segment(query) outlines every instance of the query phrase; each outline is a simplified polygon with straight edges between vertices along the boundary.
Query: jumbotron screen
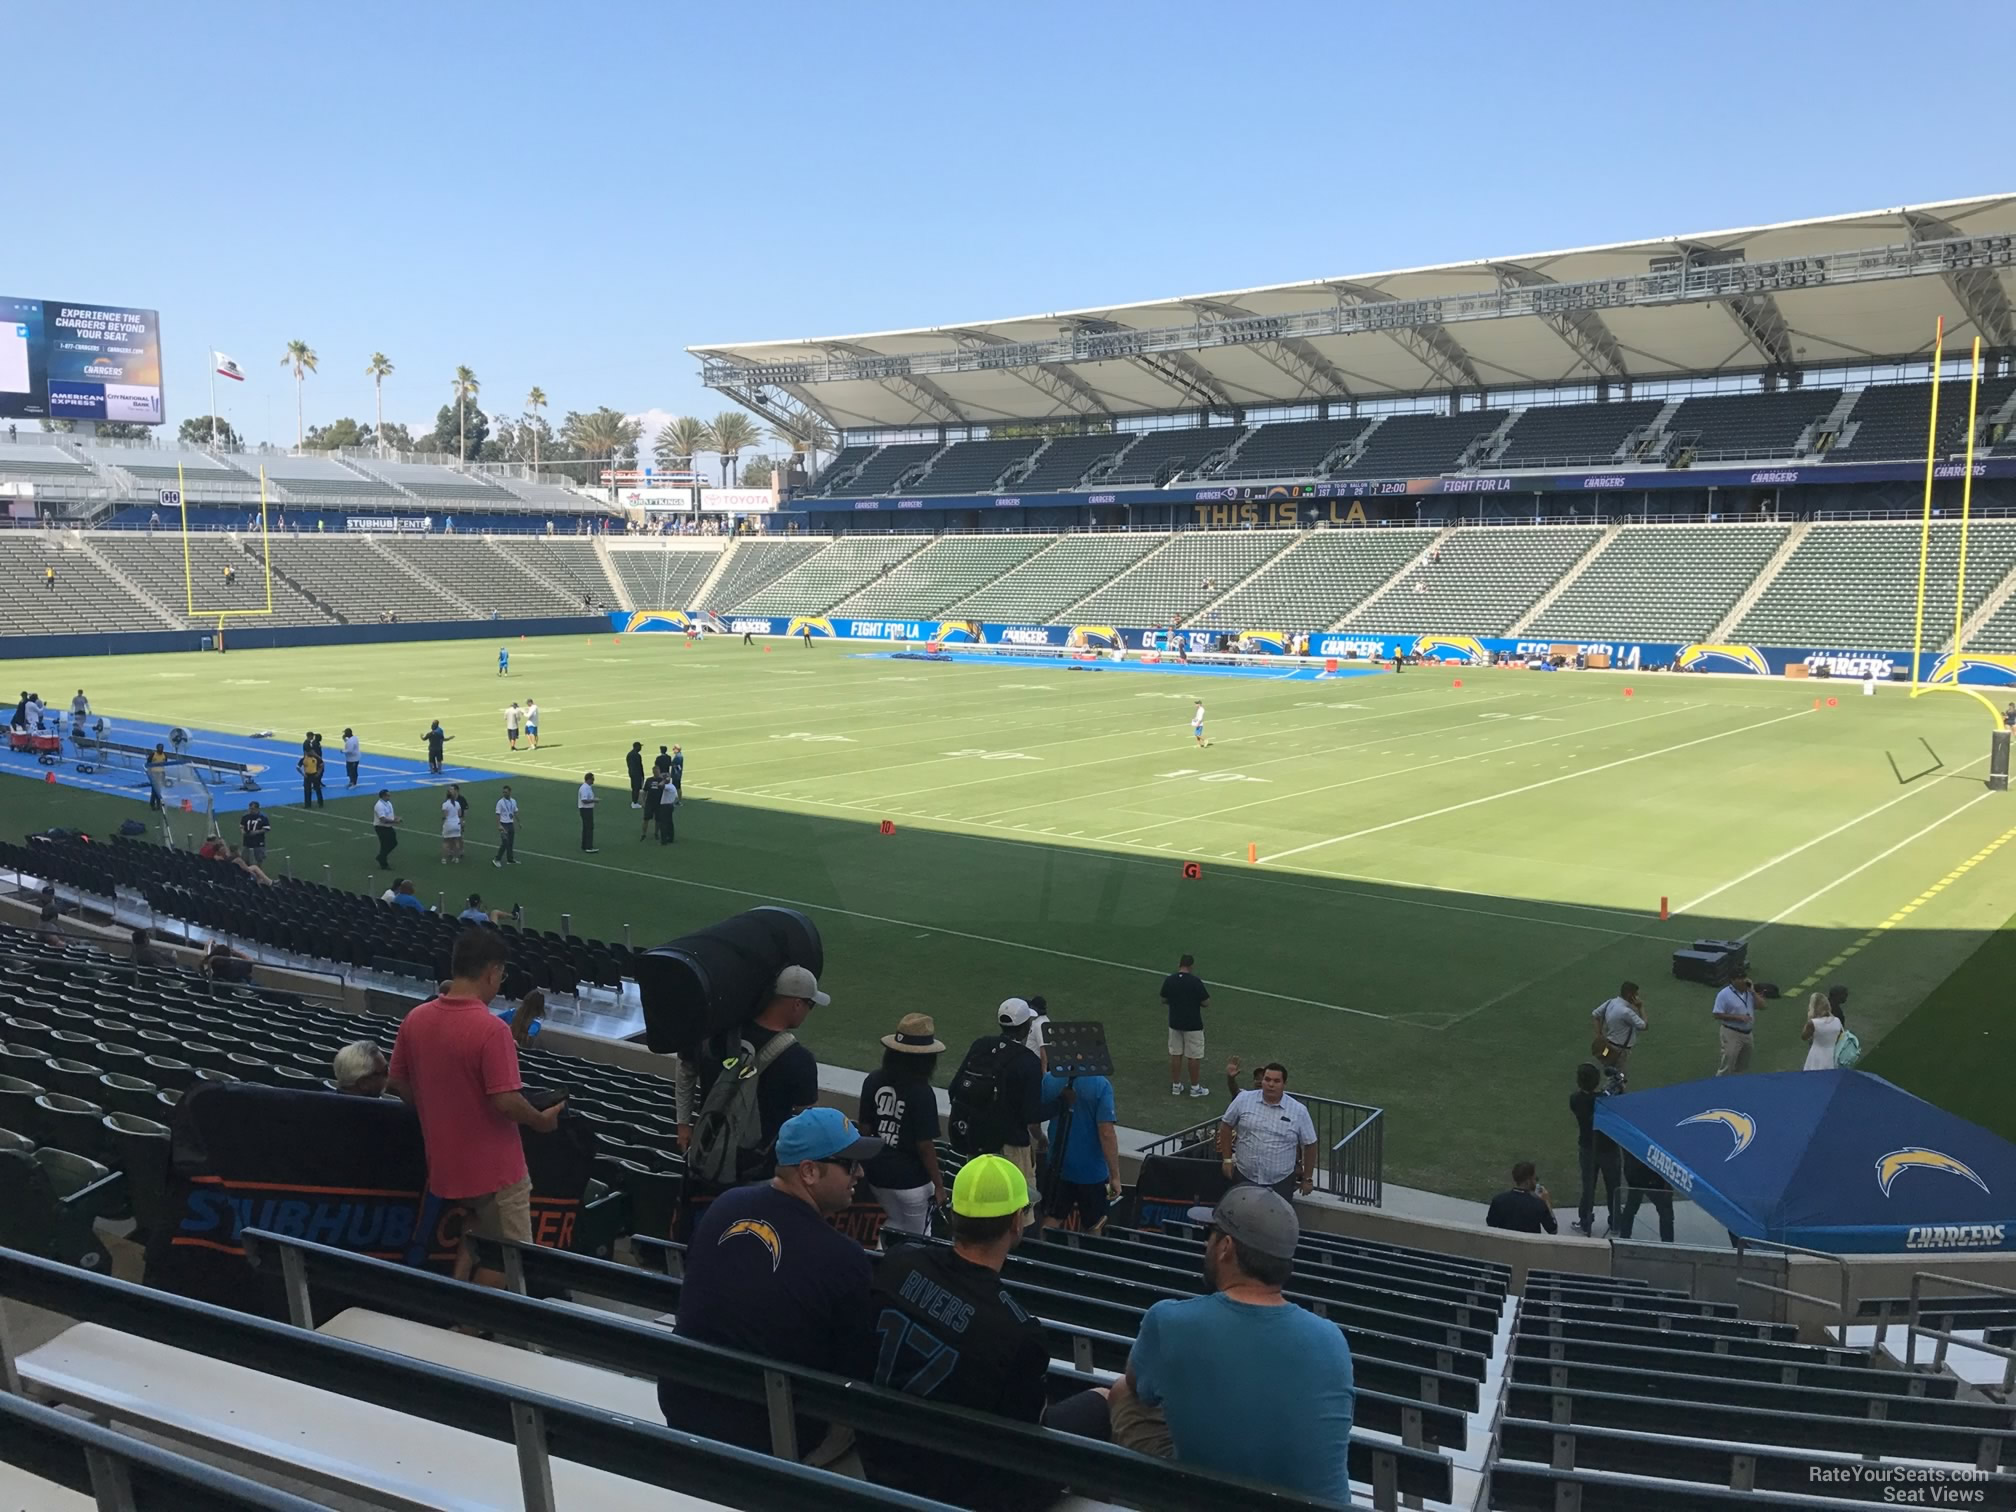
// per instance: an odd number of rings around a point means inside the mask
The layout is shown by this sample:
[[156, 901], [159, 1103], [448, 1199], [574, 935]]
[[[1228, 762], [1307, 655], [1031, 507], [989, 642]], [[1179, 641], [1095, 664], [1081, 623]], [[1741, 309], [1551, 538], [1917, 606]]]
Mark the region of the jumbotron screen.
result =
[[158, 315], [157, 311], [66, 301], [0, 297], [0, 418], [96, 421], [159, 424], [164, 420]]

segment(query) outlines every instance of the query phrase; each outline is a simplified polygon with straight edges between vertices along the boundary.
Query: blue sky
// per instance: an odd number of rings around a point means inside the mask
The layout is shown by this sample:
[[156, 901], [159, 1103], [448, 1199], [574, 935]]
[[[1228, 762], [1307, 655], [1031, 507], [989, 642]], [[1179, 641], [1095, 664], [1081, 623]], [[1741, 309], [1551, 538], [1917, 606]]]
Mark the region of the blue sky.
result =
[[458, 362], [478, 371], [485, 408], [515, 412], [536, 383], [560, 413], [607, 404], [644, 416], [720, 410], [683, 348], [695, 342], [799, 337], [972, 320], [1936, 200], [2016, 188], [1997, 134], [1943, 97], [1929, 119], [1911, 100], [1911, 72], [1964, 91], [1967, 39], [2002, 11], [1984, 5], [1552, 4], [1545, 7], [1161, 4], [546, 4], [114, 4], [14, 6], [5, 33], [15, 138], [0, 293], [159, 308], [170, 421], [206, 412], [209, 347], [234, 355], [252, 377], [219, 398], [250, 440], [293, 440], [293, 397], [279, 354], [298, 335], [321, 354], [305, 400], [309, 422], [373, 414], [368, 355], [392, 357], [386, 416], [428, 430]]

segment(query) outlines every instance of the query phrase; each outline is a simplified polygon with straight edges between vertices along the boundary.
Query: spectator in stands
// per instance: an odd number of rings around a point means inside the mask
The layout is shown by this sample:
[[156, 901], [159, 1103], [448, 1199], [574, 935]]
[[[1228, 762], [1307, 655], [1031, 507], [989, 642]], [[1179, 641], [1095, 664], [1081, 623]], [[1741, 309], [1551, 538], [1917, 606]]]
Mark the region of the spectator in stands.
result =
[[413, 912], [424, 913], [431, 912], [423, 901], [418, 898], [412, 880], [402, 879], [394, 884], [392, 903]]
[[388, 869], [391, 853], [398, 845], [397, 828], [399, 821], [388, 789], [381, 789], [374, 804], [373, 823], [379, 847], [374, 869], [383, 870]]
[[1022, 1173], [1033, 1196], [1039, 1191], [1034, 1166], [1041, 1133], [1043, 1064], [1028, 1042], [1037, 1014], [1025, 999], [1013, 997], [1004, 1000], [997, 1011], [997, 1032], [974, 1040], [955, 1075], [951, 1100], [955, 1122], [963, 1121], [971, 1128], [970, 1147], [978, 1153], [999, 1154], [1010, 1160]]
[[1210, 1002], [1208, 988], [1194, 972], [1194, 957], [1186, 953], [1180, 957], [1178, 970], [1165, 978], [1160, 993], [1168, 1011], [1168, 1044], [1172, 1095], [1181, 1096], [1184, 1091], [1183, 1070], [1187, 1058], [1190, 1096], [1197, 1097], [1209, 1095], [1202, 1082], [1201, 1065], [1204, 1048], [1203, 1010]]
[[340, 1094], [376, 1098], [385, 1094], [389, 1077], [389, 1065], [381, 1049], [373, 1041], [363, 1040], [344, 1045], [333, 1058], [332, 1074]]
[[1511, 1171], [1512, 1187], [1494, 1197], [1489, 1205], [1486, 1222], [1489, 1227], [1529, 1233], [1558, 1233], [1558, 1227], [1546, 1186], [1538, 1183], [1534, 1162], [1522, 1161], [1515, 1164]]
[[1593, 1127], [1601, 1073], [1595, 1064], [1586, 1062], [1575, 1068], [1576, 1090], [1569, 1096], [1569, 1107], [1576, 1120], [1580, 1182], [1578, 1216], [1573, 1226], [1576, 1233], [1593, 1238], [1593, 1199], [1599, 1174], [1604, 1188], [1607, 1231], [1615, 1231], [1618, 1224], [1617, 1195], [1621, 1180], [1618, 1148], [1612, 1139]]
[[490, 925], [499, 921], [499, 913], [485, 909], [479, 894], [473, 892], [468, 895], [465, 907], [456, 917], [461, 921], [478, 925]]
[[1287, 1201], [1298, 1191], [1305, 1196], [1313, 1190], [1316, 1155], [1316, 1136], [1313, 1121], [1305, 1105], [1285, 1093], [1288, 1076], [1285, 1067], [1276, 1061], [1260, 1068], [1260, 1087], [1237, 1094], [1222, 1115], [1215, 1140], [1225, 1174], [1237, 1183], [1268, 1187]]
[[154, 948], [149, 932], [145, 929], [137, 928], [131, 931], [131, 961], [138, 967], [153, 967], [173, 964], [168, 957]]
[[56, 584], [56, 574], [53, 566], [45, 566], [45, 585], [48, 591], [54, 592]]
[[1632, 1239], [1635, 1217], [1642, 1203], [1649, 1201], [1658, 1217], [1660, 1242], [1673, 1243], [1675, 1236], [1673, 1201], [1670, 1183], [1628, 1151], [1622, 1151], [1622, 1171], [1626, 1192], [1625, 1201], [1615, 1225], [1616, 1236], [1626, 1240]]
[[494, 807], [499, 831], [499, 846], [492, 866], [500, 867], [506, 864], [516, 864], [515, 851], [515, 837], [517, 825], [518, 805], [512, 794], [511, 785], [505, 784]]
[[346, 767], [347, 787], [355, 789], [358, 785], [359, 768], [361, 761], [361, 743], [352, 728], [346, 727], [343, 732], [341, 744], [344, 762]]
[[905, 1235], [929, 1236], [931, 1213], [944, 1204], [945, 1192], [936, 1151], [940, 1122], [931, 1077], [946, 1046], [935, 1037], [935, 1021], [926, 1014], [907, 1014], [900, 1021], [894, 1033], [882, 1036], [882, 1065], [863, 1080], [859, 1096], [858, 1123], [881, 1139], [883, 1151], [867, 1164], [865, 1175], [888, 1217], [888, 1228]]
[[1716, 1075], [1739, 1074], [1748, 1069], [1751, 1056], [1755, 1016], [1761, 1004], [1746, 966], [1739, 969], [1729, 984], [1718, 992], [1711, 1011], [1718, 1024], [1719, 1056]]
[[1595, 1026], [1591, 1049], [1615, 1092], [1626, 1084], [1628, 1063], [1638, 1035], [1648, 1026], [1638, 983], [1627, 980], [1620, 984], [1617, 995], [1598, 1005], [1590, 1014]]
[[631, 801], [630, 805], [633, 810], [641, 809], [643, 805], [642, 791], [645, 777], [645, 764], [642, 741], [634, 741], [625, 758], [627, 775], [630, 783]]
[[487, 1008], [501, 986], [508, 958], [506, 941], [494, 931], [469, 929], [455, 937], [448, 990], [408, 1012], [399, 1029], [390, 1061], [388, 1087], [418, 1112], [426, 1149], [429, 1195], [474, 1210], [454, 1272], [458, 1278], [501, 1287], [502, 1275], [477, 1269], [471, 1240], [477, 1236], [531, 1243], [530, 1182], [520, 1128], [548, 1134], [558, 1126], [565, 1101], [538, 1110], [526, 1099], [511, 1032]]
[[[775, 1174], [769, 1180], [726, 1191], [709, 1204], [687, 1251], [676, 1331], [680, 1337], [754, 1354], [780, 1363], [844, 1374], [862, 1374], [875, 1355], [870, 1263], [864, 1250], [825, 1221], [850, 1206], [861, 1163], [881, 1152], [880, 1140], [861, 1136], [838, 1109], [811, 1108], [787, 1120], [778, 1133]], [[669, 1427], [764, 1453], [773, 1447], [767, 1406], [716, 1396], [683, 1380], [661, 1381], [659, 1402]], [[795, 1424], [798, 1450], [816, 1463], [826, 1425], [800, 1415]]]
[[500, 1015], [510, 1027], [514, 1043], [522, 1049], [538, 1035], [547, 1007], [543, 989], [534, 988], [527, 992], [514, 1009]]
[[1104, 1414], [1095, 1392], [1053, 1406], [1047, 1423], [1210, 1471], [1253, 1479], [1342, 1503], [1350, 1500], [1347, 1460], [1355, 1397], [1351, 1354], [1341, 1328], [1286, 1299], [1300, 1227], [1291, 1204], [1265, 1189], [1241, 1187], [1228, 1192], [1213, 1210], [1193, 1210], [1192, 1217], [1209, 1224], [1203, 1263], [1208, 1296], [1158, 1302], [1143, 1316], [1124, 1377], [1112, 1387]]
[[594, 785], [595, 777], [593, 771], [585, 773], [577, 793], [577, 807], [580, 815], [581, 835], [580, 849], [587, 854], [597, 853], [594, 833], [595, 811], [598, 801]]
[[[745, 1163], [743, 1180], [765, 1180], [776, 1167], [774, 1148], [784, 1123], [819, 1101], [818, 1061], [809, 1048], [794, 1042], [760, 1072], [757, 1091], [761, 1143]], [[777, 975], [769, 1000], [754, 1018], [738, 1031], [757, 1057], [778, 1034], [796, 1035], [813, 1009], [831, 1003], [811, 971], [801, 966], [787, 966]], [[686, 1057], [680, 1063], [678, 1142], [682, 1150], [688, 1146], [692, 1119], [687, 1110], [704, 1102], [720, 1073], [722, 1056], [705, 1054], [694, 1058], [689, 1081]]]
[[270, 819], [261, 808], [257, 800], [251, 800], [244, 815], [240, 819], [243, 857], [254, 866], [263, 866], [270, 832]]
[[212, 939], [202, 964], [202, 969], [212, 980], [243, 982], [252, 980], [252, 960], [234, 949], [222, 939]]
[[[1020, 1172], [1000, 1157], [978, 1156], [960, 1168], [952, 1193], [953, 1246], [905, 1246], [890, 1253], [877, 1269], [873, 1285], [876, 1330], [882, 1342], [871, 1369], [875, 1384], [942, 1403], [1033, 1425], [1042, 1420], [1050, 1353], [1043, 1326], [1001, 1287], [1000, 1270], [1028, 1222], [1029, 1192]], [[1055, 1502], [1062, 1488], [995, 1470], [976, 1478], [973, 1464], [919, 1447], [863, 1434], [856, 1442], [868, 1480], [926, 1498], [988, 1512], [1034, 1512]]]
[[1047, 1135], [1052, 1154], [1043, 1215], [1046, 1220], [1066, 1228], [1075, 1213], [1081, 1233], [1102, 1230], [1110, 1204], [1121, 1196], [1115, 1097], [1110, 1079], [1097, 1075], [1067, 1075], [1049, 1071], [1042, 1083], [1043, 1109], [1052, 1116]]

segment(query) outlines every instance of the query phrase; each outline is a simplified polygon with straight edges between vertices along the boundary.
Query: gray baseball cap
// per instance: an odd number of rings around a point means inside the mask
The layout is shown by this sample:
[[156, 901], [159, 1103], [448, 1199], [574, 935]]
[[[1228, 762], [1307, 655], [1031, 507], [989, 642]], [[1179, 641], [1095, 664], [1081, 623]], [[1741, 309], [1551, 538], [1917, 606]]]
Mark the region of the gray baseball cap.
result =
[[1243, 1184], [1228, 1191], [1214, 1208], [1195, 1207], [1188, 1211], [1190, 1221], [1204, 1224], [1262, 1254], [1281, 1259], [1293, 1259], [1299, 1243], [1299, 1222], [1291, 1204], [1268, 1188]]

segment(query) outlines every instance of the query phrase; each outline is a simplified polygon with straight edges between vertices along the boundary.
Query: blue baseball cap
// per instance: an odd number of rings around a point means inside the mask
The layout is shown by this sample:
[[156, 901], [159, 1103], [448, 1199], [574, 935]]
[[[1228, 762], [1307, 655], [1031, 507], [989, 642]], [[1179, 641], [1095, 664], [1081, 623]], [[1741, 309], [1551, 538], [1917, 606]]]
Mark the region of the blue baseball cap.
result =
[[781, 1126], [776, 1147], [776, 1163], [781, 1168], [809, 1161], [838, 1160], [866, 1160], [883, 1152], [884, 1144], [880, 1138], [860, 1136], [851, 1122], [836, 1108], [816, 1107], [797, 1114]]

